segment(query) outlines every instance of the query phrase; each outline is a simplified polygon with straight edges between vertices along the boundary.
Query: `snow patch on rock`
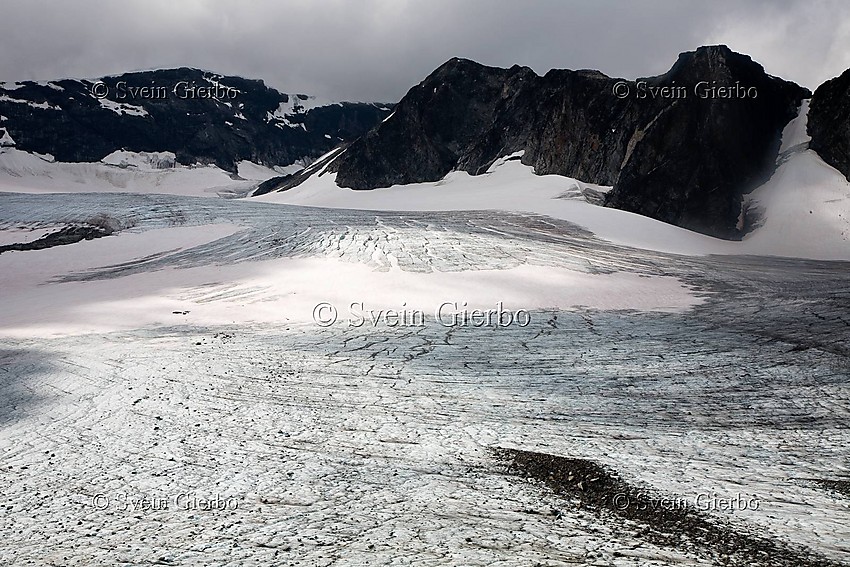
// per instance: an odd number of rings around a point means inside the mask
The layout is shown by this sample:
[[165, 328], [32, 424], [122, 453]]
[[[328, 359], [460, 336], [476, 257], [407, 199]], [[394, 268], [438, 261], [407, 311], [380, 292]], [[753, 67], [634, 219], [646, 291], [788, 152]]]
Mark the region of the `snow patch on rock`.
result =
[[10, 134], [4, 129], [0, 129], [0, 147], [13, 147], [16, 145]]
[[136, 116], [143, 117], [148, 116], [148, 112], [144, 108], [126, 103], [120, 103], [106, 99], [98, 99], [101, 107], [112, 111], [119, 115]]
[[21, 99], [17, 99], [10, 97], [6, 95], [0, 95], [0, 101], [5, 102], [9, 102], [17, 104], [25, 104], [33, 108], [48, 110], [52, 110], [61, 111], [61, 108], [57, 106], [49, 104], [47, 101], [38, 103], [31, 101]]
[[303, 124], [290, 122], [290, 118], [308, 113], [312, 109], [326, 106], [337, 105], [341, 105], [341, 103], [328, 100], [317, 97], [300, 94], [289, 94], [286, 102], [280, 103], [278, 109], [273, 112], [267, 113], [266, 122], [278, 121], [286, 126], [293, 127], [301, 127], [305, 129]]

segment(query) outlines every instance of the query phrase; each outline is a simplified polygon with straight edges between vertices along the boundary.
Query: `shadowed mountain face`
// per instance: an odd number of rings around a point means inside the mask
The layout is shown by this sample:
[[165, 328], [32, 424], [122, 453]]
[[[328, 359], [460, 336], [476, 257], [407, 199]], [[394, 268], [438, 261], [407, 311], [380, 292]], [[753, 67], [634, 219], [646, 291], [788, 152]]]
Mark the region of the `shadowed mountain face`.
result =
[[80, 162], [97, 161], [117, 150], [156, 152], [171, 151], [181, 164], [210, 163], [235, 173], [238, 161], [248, 160], [269, 166], [288, 165], [300, 160], [309, 162], [341, 143], [360, 136], [389, 114], [391, 105], [346, 102], [320, 106], [309, 96], [284, 94], [266, 86], [262, 81], [222, 76], [195, 69], [182, 68], [132, 73], [104, 78], [99, 81], [64, 80], [36, 83], [0, 84], [0, 130], [6, 130], [6, 145], [13, 145], [21, 150], [52, 155], [59, 161]]
[[[809, 91], [792, 83], [767, 75], [761, 66], [748, 58], [718, 45], [683, 54], [667, 74], [647, 80], [649, 86], [685, 86], [687, 98], [662, 99], [660, 110], [641, 117], [633, 136], [633, 148], [622, 165], [613, 190], [609, 193], [606, 204], [721, 238], [736, 238], [742, 235], [741, 203], [743, 195], [768, 179], [774, 168], [784, 126], [795, 116], [802, 99], [810, 96]], [[710, 91], [712, 87], [735, 87], [730, 99], [721, 91]]]
[[810, 148], [816, 151], [824, 161], [839, 171], [850, 181], [850, 68], [842, 74], [824, 83], [816, 89], [809, 107], [807, 131], [811, 137]]
[[522, 163], [533, 166], [537, 174], [559, 174], [613, 187], [605, 204], [723, 238], [740, 237], [741, 197], [772, 173], [783, 127], [793, 118], [802, 99], [810, 95], [806, 89], [766, 74], [759, 64], [722, 46], [714, 46], [683, 54], [669, 72], [661, 76], [635, 81], [613, 79], [595, 71], [552, 70], [541, 78], [528, 68], [499, 69], [453, 58], [408, 92], [389, 118], [352, 144], [331, 167], [342, 187], [369, 189], [403, 183], [435, 181], [454, 169], [480, 174], [498, 157], [524, 150]]
[[396, 107], [392, 116], [353, 144], [332, 167], [338, 172], [337, 181], [343, 188], [368, 189], [396, 184], [438, 180], [454, 168], [474, 174], [482, 173], [496, 158], [525, 149], [523, 163], [534, 166], [537, 173], [566, 175], [602, 184], [613, 184], [629, 138], [627, 131], [612, 131], [612, 125], [636, 120], [631, 102], [616, 97], [612, 91], [615, 80], [594, 71], [552, 71], [540, 78], [529, 68], [516, 66], [506, 69], [487, 67], [468, 60], [451, 59], [411, 90]]

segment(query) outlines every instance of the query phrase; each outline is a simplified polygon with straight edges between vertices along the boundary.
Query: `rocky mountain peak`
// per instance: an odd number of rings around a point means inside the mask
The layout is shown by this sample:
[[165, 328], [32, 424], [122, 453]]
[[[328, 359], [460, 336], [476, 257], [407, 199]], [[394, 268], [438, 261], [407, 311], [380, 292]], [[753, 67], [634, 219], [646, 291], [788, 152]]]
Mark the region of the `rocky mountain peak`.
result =
[[612, 78], [595, 70], [552, 70], [541, 77], [526, 67], [496, 68], [457, 58], [448, 61], [406, 94], [389, 119], [352, 144], [330, 167], [342, 187], [369, 189], [397, 184], [438, 180], [454, 169], [480, 175], [499, 157], [523, 150], [522, 162], [539, 174], [558, 174], [613, 187], [605, 203], [715, 236], [734, 239], [743, 233], [740, 221], [742, 196], [772, 172], [783, 126], [794, 116], [801, 100], [810, 94], [806, 89], [766, 74], [760, 64], [719, 44], [683, 53], [666, 74], [633, 81]]
[[743, 195], [768, 179], [774, 169], [783, 128], [795, 115], [803, 98], [810, 96], [810, 91], [795, 84], [766, 74], [763, 67], [747, 56], [733, 52], [725, 46], [708, 46], [681, 55], [668, 73], [636, 82], [636, 90], [644, 96], [633, 101], [639, 105], [651, 100], [652, 104], [636, 123], [633, 149], [622, 166], [613, 189], [605, 200], [608, 205], [638, 213], [721, 238], [738, 238], [747, 230], [747, 221], [741, 216]]

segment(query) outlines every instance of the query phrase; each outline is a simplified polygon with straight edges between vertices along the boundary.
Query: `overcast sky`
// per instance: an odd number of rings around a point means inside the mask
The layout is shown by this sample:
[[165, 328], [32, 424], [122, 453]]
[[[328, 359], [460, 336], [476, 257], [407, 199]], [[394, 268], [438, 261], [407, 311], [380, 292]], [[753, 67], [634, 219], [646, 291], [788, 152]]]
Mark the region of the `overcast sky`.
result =
[[187, 65], [261, 80], [285, 92], [301, 92], [338, 100], [395, 101], [445, 60], [458, 55], [497, 66], [528, 65], [541, 74], [552, 68], [595, 68], [613, 76], [632, 78], [662, 73], [670, 67], [679, 53], [709, 43], [724, 43], [763, 64], [768, 72], [813, 88], [850, 67], [850, 2], [843, 0], [770, 1], [608, 0], [488, 0], [242, 0], [76, 0], [0, 0], [0, 81], [41, 80], [67, 77], [91, 78], [133, 70]]

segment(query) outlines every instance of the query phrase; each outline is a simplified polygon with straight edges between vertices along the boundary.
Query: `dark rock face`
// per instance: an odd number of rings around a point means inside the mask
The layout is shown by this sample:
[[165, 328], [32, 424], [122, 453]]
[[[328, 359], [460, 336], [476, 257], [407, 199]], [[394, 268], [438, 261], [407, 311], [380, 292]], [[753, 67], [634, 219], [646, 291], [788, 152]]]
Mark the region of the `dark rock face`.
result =
[[534, 166], [538, 174], [561, 174], [603, 184], [611, 184], [615, 179], [628, 142], [628, 134], [621, 132], [611, 133], [611, 124], [634, 120], [628, 102], [613, 96], [612, 89], [615, 80], [593, 71], [553, 71], [540, 78], [530, 68], [516, 66], [506, 69], [487, 67], [468, 60], [452, 59], [411, 90], [396, 107], [392, 117], [355, 142], [331, 168], [338, 172], [337, 183], [343, 187], [369, 189], [399, 184], [438, 180], [453, 169], [480, 174], [499, 157], [524, 149], [523, 163]]
[[825, 82], [815, 90], [809, 107], [807, 131], [811, 138], [809, 147], [817, 152], [824, 161], [842, 173], [850, 181], [850, 68], [838, 77]]
[[494, 119], [503, 109], [512, 110], [510, 101], [521, 94], [523, 82], [537, 77], [530, 69], [517, 67], [506, 69], [489, 68], [467, 60], [452, 59], [438, 69], [424, 81], [411, 89], [396, 107], [391, 117], [348, 147], [343, 159], [336, 161], [337, 181], [341, 186], [362, 189], [440, 179], [452, 169], [459, 168], [476, 172], [483, 160], [475, 158], [477, 153], [488, 153], [491, 146], [501, 144], [500, 136], [510, 137], [511, 133], [494, 132]]
[[360, 136], [389, 114], [391, 105], [360, 103], [341, 103], [311, 108], [311, 100], [303, 95], [287, 95], [270, 88], [261, 81], [222, 76], [195, 69], [181, 68], [127, 74], [104, 78], [100, 81], [63, 80], [46, 83], [25, 82], [11, 86], [0, 84], [0, 126], [8, 132], [18, 149], [52, 155], [59, 161], [82, 162], [99, 160], [116, 150], [147, 152], [172, 151], [180, 164], [210, 163], [235, 173], [238, 161], [248, 160], [269, 166], [291, 164], [299, 160], [310, 161], [325, 153], [340, 143]]
[[404, 183], [435, 181], [454, 169], [479, 175], [497, 158], [524, 149], [522, 163], [533, 166], [537, 174], [561, 174], [588, 182], [614, 186], [605, 204], [719, 237], [734, 238], [740, 236], [741, 197], [772, 173], [782, 130], [809, 92], [800, 86], [767, 75], [759, 64], [722, 46], [713, 46], [682, 54], [668, 74], [637, 81], [620, 81], [595, 71], [552, 70], [541, 78], [528, 68], [497, 69], [460, 59], [450, 60], [413, 89], [398, 103], [392, 116], [355, 142], [329, 168], [337, 172], [337, 183], [345, 188], [368, 189]]
[[531, 165], [537, 174], [560, 174], [603, 185], [613, 185], [625, 156], [635, 123], [641, 118], [640, 108], [626, 98], [619, 98], [614, 94], [615, 86], [619, 81], [595, 71], [552, 70], [538, 81], [538, 91], [531, 99], [533, 106], [525, 111], [533, 120], [522, 162]]
[[[688, 97], [660, 99], [661, 110], [640, 120], [633, 136], [635, 142], [606, 201], [607, 205], [637, 213], [720, 238], [735, 238], [742, 236], [741, 209], [742, 196], [767, 180], [774, 169], [783, 127], [794, 117], [802, 100], [810, 94], [806, 89], [766, 74], [761, 66], [746, 56], [735, 53], [724, 46], [714, 46], [683, 54], [667, 74], [645, 80], [649, 86], [685, 86]], [[712, 87], [736, 87], [729, 98], [725, 91], [710, 91]]]

